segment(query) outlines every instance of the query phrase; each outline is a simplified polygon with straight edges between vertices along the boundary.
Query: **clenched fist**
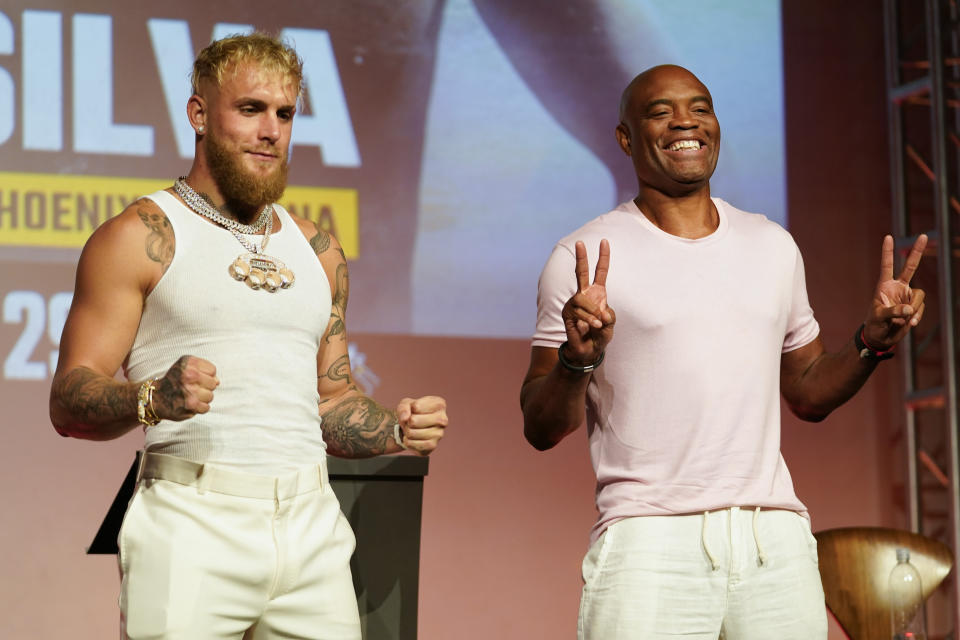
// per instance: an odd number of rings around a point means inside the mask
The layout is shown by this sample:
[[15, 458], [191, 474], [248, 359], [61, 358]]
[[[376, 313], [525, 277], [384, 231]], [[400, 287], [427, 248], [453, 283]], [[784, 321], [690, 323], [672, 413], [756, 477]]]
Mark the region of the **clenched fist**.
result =
[[426, 396], [417, 399], [405, 398], [398, 404], [396, 412], [403, 436], [403, 445], [409, 450], [423, 456], [429, 455], [438, 446], [439, 440], [443, 437], [448, 421], [446, 410], [446, 402], [443, 398], [436, 396]]
[[178, 359], [170, 368], [164, 376], [156, 380], [153, 396], [153, 408], [159, 418], [176, 421], [181, 421], [209, 411], [214, 389], [220, 384], [216, 374], [216, 368], [211, 362], [198, 357], [186, 355]]

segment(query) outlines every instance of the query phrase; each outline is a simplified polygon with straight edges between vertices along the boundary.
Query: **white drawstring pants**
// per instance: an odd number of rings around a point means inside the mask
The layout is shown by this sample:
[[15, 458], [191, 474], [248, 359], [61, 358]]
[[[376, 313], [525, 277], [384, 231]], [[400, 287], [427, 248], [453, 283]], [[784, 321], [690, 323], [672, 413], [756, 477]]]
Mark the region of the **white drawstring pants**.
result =
[[617, 521], [591, 546], [583, 562], [584, 583], [578, 626], [578, 640], [648, 640], [679, 637], [688, 640], [826, 640], [827, 624], [823, 592], [818, 569], [816, 544], [807, 519], [792, 511], [742, 509], [735, 507], [696, 515], [635, 517]]

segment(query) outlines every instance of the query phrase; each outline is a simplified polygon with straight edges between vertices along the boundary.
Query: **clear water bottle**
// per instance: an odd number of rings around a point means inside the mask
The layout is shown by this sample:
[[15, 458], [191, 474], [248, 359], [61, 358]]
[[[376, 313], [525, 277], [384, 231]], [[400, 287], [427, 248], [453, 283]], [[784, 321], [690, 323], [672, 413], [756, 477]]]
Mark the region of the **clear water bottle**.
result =
[[909, 549], [899, 548], [896, 551], [897, 563], [890, 573], [888, 581], [891, 610], [891, 627], [893, 640], [926, 640], [926, 634], [924, 622], [922, 589], [919, 574], [916, 569], [910, 562]]

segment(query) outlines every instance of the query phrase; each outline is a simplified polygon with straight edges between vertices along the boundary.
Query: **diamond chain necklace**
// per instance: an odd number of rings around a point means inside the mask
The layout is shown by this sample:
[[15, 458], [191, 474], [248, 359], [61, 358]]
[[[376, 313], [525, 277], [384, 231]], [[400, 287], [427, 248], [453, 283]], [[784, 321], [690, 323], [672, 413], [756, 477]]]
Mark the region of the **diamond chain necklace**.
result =
[[235, 229], [241, 233], [253, 235], [258, 233], [264, 229], [268, 221], [272, 220], [272, 205], [268, 203], [260, 213], [255, 223], [250, 226], [224, 216], [213, 207], [186, 182], [186, 177], [180, 176], [174, 184], [174, 188], [178, 195], [196, 212], [230, 230]]

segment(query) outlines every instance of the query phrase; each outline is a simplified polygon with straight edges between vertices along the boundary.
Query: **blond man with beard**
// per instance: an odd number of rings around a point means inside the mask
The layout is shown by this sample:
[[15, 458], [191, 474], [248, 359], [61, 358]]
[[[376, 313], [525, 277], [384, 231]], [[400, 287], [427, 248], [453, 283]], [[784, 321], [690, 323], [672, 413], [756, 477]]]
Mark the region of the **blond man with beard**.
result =
[[[443, 398], [404, 399], [391, 411], [361, 393], [352, 380], [347, 351], [345, 316], [349, 287], [346, 259], [335, 237], [274, 204], [285, 189], [291, 127], [301, 89], [301, 62], [293, 49], [262, 33], [216, 41], [197, 55], [187, 114], [196, 134], [195, 160], [189, 174], [170, 188], [142, 198], [93, 233], [79, 261], [74, 301], [64, 329], [50, 403], [51, 420], [61, 435], [94, 440], [114, 439], [143, 424], [146, 450], [120, 536], [121, 614], [124, 638], [361, 638], [349, 564], [355, 540], [326, 479], [326, 452], [345, 457], [366, 457], [408, 449], [423, 456], [435, 449], [448, 421]], [[128, 383], [113, 377], [122, 366]]]

